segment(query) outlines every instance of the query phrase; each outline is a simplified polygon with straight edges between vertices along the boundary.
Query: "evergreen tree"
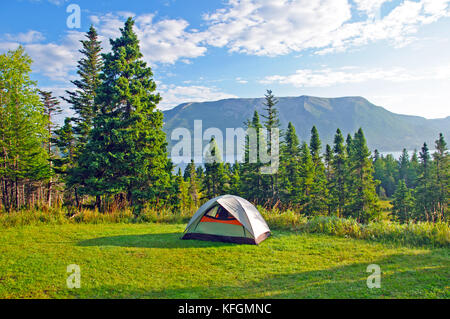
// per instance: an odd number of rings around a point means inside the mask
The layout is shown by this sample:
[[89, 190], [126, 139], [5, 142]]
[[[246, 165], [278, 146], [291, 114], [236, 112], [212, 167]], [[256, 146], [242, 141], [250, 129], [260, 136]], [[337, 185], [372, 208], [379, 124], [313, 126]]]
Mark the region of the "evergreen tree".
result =
[[344, 145], [344, 139], [340, 129], [337, 129], [334, 139], [334, 145], [333, 149], [334, 155], [332, 162], [333, 173], [330, 185], [330, 194], [331, 192], [330, 200], [332, 211], [336, 211], [338, 216], [343, 216], [344, 212], [344, 209], [347, 204], [348, 197], [347, 190], [348, 192], [347, 177], [346, 179], [347, 173], [348, 159], [345, 146]]
[[78, 191], [79, 185], [84, 185], [85, 177], [83, 174], [84, 169], [78, 169], [78, 165], [82, 167], [87, 163], [79, 163], [79, 158], [81, 153], [85, 148], [89, 138], [89, 134], [93, 126], [93, 121], [99, 112], [96, 102], [97, 91], [101, 84], [100, 73], [103, 65], [101, 54], [101, 43], [98, 39], [98, 33], [92, 25], [86, 35], [87, 40], [81, 40], [82, 49], [78, 51], [82, 54], [82, 58], [78, 62], [78, 68], [77, 72], [79, 79], [70, 82], [77, 88], [73, 91], [66, 91], [67, 97], [61, 97], [71, 105], [71, 109], [75, 112], [75, 116], [69, 120], [73, 123], [72, 128], [75, 139], [74, 143], [71, 143], [73, 149], [71, 163], [67, 165], [66, 174], [66, 188], [73, 189], [77, 206], [79, 205]]
[[84, 192], [97, 196], [97, 206], [101, 195], [113, 195], [125, 200], [139, 212], [139, 208], [146, 202], [152, 205], [164, 205], [171, 195], [172, 173], [172, 164], [168, 158], [166, 138], [162, 129], [163, 121], [163, 114], [156, 107], [160, 100], [159, 94], [154, 94], [156, 87], [151, 68], [143, 61], [139, 46], [139, 41], [133, 30], [134, 20], [130, 17], [121, 30], [121, 36], [115, 40], [110, 40], [111, 46], [111, 53], [103, 55], [104, 64], [100, 78], [102, 82], [97, 92], [95, 103], [99, 108], [99, 113], [94, 119], [89, 141], [84, 151], [81, 159], [83, 175], [86, 181]]
[[[188, 166], [189, 166], [189, 172], [188, 170], [189, 175], [188, 179], [189, 185], [188, 191], [189, 195], [189, 203], [190, 203], [189, 207], [191, 211], [192, 211], [198, 207], [200, 203], [200, 199], [198, 189], [198, 185], [196, 175], [196, 170], [194, 160], [192, 159]], [[185, 170], [185, 176], [186, 174], [186, 170]]]
[[241, 195], [241, 187], [242, 189], [240, 174], [241, 174], [241, 170], [240, 166], [238, 162], [235, 162], [235, 163], [232, 168], [232, 173], [230, 177], [229, 184], [229, 188], [228, 193], [233, 194], [239, 196]]
[[[72, 189], [71, 185], [67, 183], [68, 173], [74, 166], [75, 158], [76, 139], [72, 124], [72, 119], [66, 116], [63, 126], [54, 132], [54, 141], [55, 145], [59, 151], [60, 157], [54, 159], [54, 169], [55, 173], [62, 177], [65, 182], [65, 195], [69, 197], [66, 198], [66, 202], [72, 203]], [[74, 188], [75, 202], [77, 207], [80, 205], [79, 200], [77, 190], [78, 189]]]
[[191, 162], [187, 164], [187, 166], [185, 168], [183, 176], [185, 181], [189, 181], [188, 180], [190, 177], [192, 167], [194, 167], [194, 172], [195, 170], [195, 165], [193, 160], [191, 160]]
[[413, 188], [413, 189], [417, 186], [420, 167], [417, 150], [414, 150], [413, 154], [411, 157], [407, 174], [407, 187], [409, 188]]
[[306, 142], [303, 142], [300, 151], [300, 165], [301, 163], [300, 172], [300, 177], [301, 181], [300, 188], [300, 203], [302, 207], [302, 211], [307, 215], [311, 215], [313, 212], [313, 208], [312, 204], [313, 198], [312, 194], [314, 181], [314, 164], [310, 152], [309, 148]]
[[54, 117], [62, 112], [62, 111], [59, 105], [60, 103], [56, 97], [52, 96], [52, 92], [40, 91], [41, 98], [44, 110], [44, 114], [47, 118], [47, 133], [48, 139], [46, 143], [46, 147], [49, 158], [49, 169], [50, 175], [47, 188], [47, 205], [50, 206], [52, 205], [52, 198], [53, 182], [54, 184], [53, 178], [55, 174], [53, 167], [53, 162], [57, 155], [53, 151], [52, 145], [54, 131], [57, 126], [54, 122]]
[[[334, 159], [333, 155], [333, 151], [330, 145], [328, 144], [326, 145], [325, 160], [325, 168], [326, 182], [326, 186], [328, 194], [329, 195], [331, 194], [332, 182], [333, 171], [332, 164]], [[328, 195], [327, 204], [328, 215], [331, 215], [333, 210], [333, 203], [332, 199]]]
[[206, 197], [210, 199], [224, 194], [225, 174], [224, 166], [222, 160], [221, 154], [217, 144], [214, 138], [211, 138], [210, 142], [209, 142], [205, 160], [205, 166], [204, 189]]
[[281, 150], [280, 169], [280, 198], [285, 206], [294, 206], [301, 203], [299, 196], [301, 191], [300, 170], [301, 167], [300, 162], [300, 147], [298, 137], [295, 128], [290, 121], [284, 137], [284, 142]]
[[432, 174], [431, 170], [432, 166], [431, 156], [430, 156], [428, 147], [425, 142], [419, 154], [420, 162], [420, 174], [418, 180], [418, 184], [415, 190], [416, 206], [416, 217], [421, 220], [431, 221], [434, 209], [433, 205], [434, 199], [433, 187]]
[[265, 140], [263, 135], [262, 126], [259, 119], [259, 114], [255, 110], [252, 120], [245, 123], [249, 132], [253, 131], [256, 136], [251, 136], [248, 133], [246, 137], [244, 160], [242, 167], [243, 172], [241, 180], [242, 182], [242, 191], [244, 196], [253, 202], [261, 204], [267, 200], [267, 188], [268, 190], [267, 180], [262, 178], [261, 169], [263, 165], [261, 162], [260, 150], [265, 148]]
[[436, 151], [433, 155], [435, 166], [435, 175], [434, 192], [436, 199], [436, 219], [440, 220], [445, 219], [448, 212], [448, 204], [450, 197], [450, 164], [449, 155], [447, 151], [447, 145], [444, 138], [442, 133], [440, 133], [439, 138], [435, 141], [435, 145]]
[[403, 179], [399, 180], [397, 188], [393, 196], [392, 206], [392, 211], [394, 216], [401, 222], [406, 222], [410, 221], [413, 217], [414, 207], [415, 207], [414, 198], [411, 190], [407, 188], [405, 181]]
[[88, 136], [93, 124], [93, 119], [97, 114], [98, 110], [95, 101], [97, 90], [101, 84], [100, 73], [102, 68], [101, 47], [101, 43], [98, 39], [98, 33], [92, 25], [86, 35], [87, 40], [81, 40], [82, 48], [79, 52], [84, 56], [78, 62], [78, 68], [77, 72], [79, 79], [70, 82], [75, 86], [76, 91], [66, 91], [67, 97], [62, 97], [65, 101], [69, 103], [76, 116], [72, 119], [74, 123], [73, 130], [77, 137], [77, 143], [76, 147], [78, 152], [85, 146], [88, 140]]
[[404, 148], [398, 162], [398, 179], [401, 180], [405, 181], [406, 184], [409, 184], [408, 177], [408, 172], [410, 167], [409, 156], [409, 155], [406, 149]]
[[321, 154], [321, 143], [318, 132], [314, 125], [311, 131], [310, 150], [311, 155], [314, 169], [313, 185], [311, 191], [311, 209], [315, 214], [319, 214], [324, 213], [328, 211], [328, 194], [327, 181], [325, 173], [325, 167], [322, 161]]
[[346, 210], [346, 215], [357, 218], [361, 222], [365, 223], [376, 217], [380, 210], [375, 188], [377, 183], [373, 179], [373, 166], [372, 161], [370, 158], [370, 152], [367, 147], [365, 138], [361, 127], [354, 136], [351, 142], [351, 151], [349, 159], [349, 177], [351, 181], [349, 184], [349, 194], [351, 200]]

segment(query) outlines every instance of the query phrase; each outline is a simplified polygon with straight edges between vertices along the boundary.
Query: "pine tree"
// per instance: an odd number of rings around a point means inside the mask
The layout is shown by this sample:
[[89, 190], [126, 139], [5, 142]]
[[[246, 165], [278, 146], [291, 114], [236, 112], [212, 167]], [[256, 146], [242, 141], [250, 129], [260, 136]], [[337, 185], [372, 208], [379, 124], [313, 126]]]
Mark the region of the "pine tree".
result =
[[[67, 193], [67, 190], [71, 190], [72, 186], [67, 183], [68, 173], [74, 166], [76, 149], [76, 139], [72, 124], [72, 119], [66, 116], [63, 126], [54, 132], [54, 137], [53, 141], [55, 145], [58, 149], [60, 157], [53, 160], [54, 164], [54, 169], [55, 173], [62, 177], [66, 183], [65, 188], [66, 192], [64, 193], [70, 198], [65, 202], [72, 202], [71, 191]], [[74, 188], [75, 201], [77, 208], [79, 205], [79, 201], [78, 194], [76, 188]]]
[[224, 194], [225, 174], [224, 167], [220, 151], [216, 142], [214, 138], [211, 138], [210, 142], [209, 142], [205, 160], [205, 175], [203, 183], [205, 195], [209, 199], [219, 196]]
[[407, 187], [412, 189], [416, 188], [416, 187], [418, 183], [418, 179], [420, 167], [417, 150], [414, 150], [410, 160], [409, 167], [407, 174]]
[[444, 138], [442, 133], [440, 133], [439, 138], [435, 141], [435, 145], [436, 151], [433, 155], [435, 170], [434, 185], [436, 201], [436, 219], [440, 220], [445, 219], [448, 212], [448, 204], [450, 197], [450, 164], [449, 155], [447, 151], [447, 145]]
[[47, 118], [47, 127], [48, 139], [46, 143], [46, 147], [49, 158], [49, 169], [50, 175], [47, 188], [47, 205], [50, 206], [52, 205], [53, 178], [55, 174], [53, 167], [53, 162], [56, 157], [56, 154], [54, 154], [52, 146], [53, 136], [54, 131], [57, 126], [54, 122], [54, 117], [62, 112], [62, 111], [59, 105], [60, 103], [56, 97], [52, 96], [52, 92], [40, 91], [42, 103], [44, 108], [44, 114]]
[[343, 216], [345, 206], [347, 205], [348, 195], [347, 173], [348, 159], [345, 146], [344, 145], [344, 139], [340, 129], [337, 129], [334, 139], [334, 145], [333, 149], [334, 155], [332, 162], [332, 166], [333, 172], [332, 179], [330, 185], [330, 200], [332, 211], [336, 211], [338, 216]]
[[428, 147], [425, 142], [419, 154], [420, 162], [420, 174], [418, 180], [418, 184], [415, 190], [416, 206], [416, 215], [417, 219], [422, 220], [431, 221], [434, 209], [433, 205], [435, 193], [434, 195], [433, 190], [432, 171], [431, 173], [432, 165], [431, 156], [430, 156]]
[[241, 173], [241, 168], [238, 162], [235, 162], [235, 163], [232, 168], [232, 173], [230, 177], [229, 184], [229, 188], [228, 193], [233, 194], [239, 196], [241, 195], [241, 188], [242, 188], [240, 175]]
[[365, 138], [361, 127], [354, 136], [351, 142], [351, 151], [349, 159], [349, 177], [351, 182], [349, 184], [349, 192], [351, 200], [346, 210], [346, 215], [357, 218], [361, 222], [365, 223], [375, 218], [380, 211], [379, 206], [378, 198], [376, 194], [376, 183], [373, 179], [373, 165], [370, 156], [370, 152], [367, 147]]
[[[189, 172], [188, 170], [189, 175], [188, 179], [189, 185], [188, 191], [190, 198], [190, 203], [191, 203], [190, 207], [189, 207], [191, 211], [199, 207], [200, 202], [200, 198], [198, 190], [198, 185], [196, 175], [196, 169], [195, 164], [193, 158], [189, 164]], [[186, 169], [185, 171], [185, 176], [186, 174]]]
[[409, 184], [408, 177], [408, 173], [410, 164], [409, 159], [409, 155], [406, 149], [404, 148], [398, 162], [398, 179], [401, 180], [405, 181], [406, 184]]
[[255, 110], [252, 120], [245, 123], [249, 133], [251, 129], [256, 136], [251, 136], [248, 133], [246, 137], [245, 149], [242, 179], [241, 177], [243, 195], [250, 200], [257, 203], [262, 204], [267, 200], [267, 191], [268, 187], [267, 180], [262, 177], [261, 170], [262, 166], [261, 159], [260, 150], [265, 148], [265, 140], [262, 132], [262, 126], [259, 119], [259, 114]]
[[280, 169], [280, 198], [285, 206], [295, 206], [301, 203], [299, 196], [301, 192], [300, 167], [301, 169], [300, 160], [300, 149], [299, 140], [295, 128], [290, 121], [284, 137], [284, 142], [281, 150]]
[[303, 142], [300, 151], [300, 165], [301, 163], [300, 172], [300, 181], [301, 179], [300, 188], [300, 203], [302, 207], [302, 211], [307, 215], [313, 214], [313, 208], [312, 204], [313, 198], [312, 194], [313, 190], [314, 182], [314, 164], [310, 152], [309, 148], [306, 142]]
[[115, 40], [110, 40], [111, 46], [111, 53], [103, 55], [104, 64], [100, 78], [102, 82], [97, 92], [95, 103], [99, 108], [99, 113], [94, 119], [90, 139], [80, 160], [83, 166], [82, 171], [86, 181], [84, 191], [89, 194], [97, 196], [97, 205], [99, 205], [99, 196], [104, 195], [109, 196], [113, 195], [125, 200], [138, 211], [144, 202], [153, 205], [164, 205], [171, 195], [173, 181], [171, 172], [173, 164], [168, 160], [166, 137], [162, 129], [163, 121], [163, 114], [156, 107], [160, 100], [159, 94], [155, 94], [156, 85], [151, 68], [143, 61], [139, 46], [139, 41], [133, 30], [134, 20], [130, 17], [121, 30], [121, 36]]
[[323, 213], [328, 212], [328, 196], [327, 181], [325, 173], [325, 167], [322, 161], [321, 152], [321, 143], [319, 135], [317, 130], [314, 125], [311, 131], [310, 147], [310, 151], [313, 163], [314, 168], [314, 172], [313, 183], [311, 191], [311, 209], [315, 214], [319, 214]]
[[70, 82], [75, 86], [76, 91], [66, 91], [67, 97], [62, 97], [65, 101], [69, 103], [76, 116], [72, 119], [74, 123], [73, 130], [77, 137], [77, 153], [81, 151], [85, 146], [88, 140], [88, 136], [93, 124], [93, 118], [97, 115], [98, 111], [95, 101], [97, 90], [101, 84], [100, 73], [102, 68], [101, 47], [101, 43], [98, 39], [98, 33], [92, 25], [86, 35], [87, 40], [81, 40], [82, 48], [79, 52], [84, 56], [78, 62], [78, 68], [77, 72], [79, 79]]
[[195, 170], [195, 165], [193, 160], [191, 160], [191, 162], [187, 164], [186, 168], [185, 166], [183, 177], [185, 181], [189, 181], [188, 180], [190, 177], [192, 166], [194, 167], [194, 172]]
[[[280, 124], [279, 120], [278, 111], [276, 107], [275, 107], [278, 102], [271, 90], [267, 90], [265, 97], [265, 109], [264, 109], [267, 113], [267, 115], [262, 115], [265, 120], [264, 125], [267, 131], [267, 146], [268, 154], [272, 155], [273, 145], [274, 141], [272, 141], [272, 132], [280, 129]], [[268, 176], [269, 179], [270, 191], [267, 195], [273, 203], [276, 199], [278, 190], [278, 173], [276, 172]], [[278, 149], [280, 147], [278, 144]]]
[[333, 201], [330, 197], [331, 193], [332, 183], [333, 170], [332, 165], [334, 159], [333, 152], [331, 147], [328, 143], [326, 146], [325, 158], [324, 156], [325, 162], [325, 167], [326, 183], [326, 187], [328, 194], [327, 205], [327, 209], [328, 215], [331, 215], [333, 210]]
[[88, 141], [90, 132], [93, 126], [93, 121], [99, 112], [96, 102], [97, 91], [101, 83], [100, 74], [103, 64], [101, 54], [101, 43], [98, 39], [98, 33], [92, 25], [86, 35], [87, 40], [81, 40], [82, 49], [78, 51], [82, 54], [82, 58], [78, 62], [78, 68], [77, 72], [79, 79], [70, 82], [77, 88], [73, 91], [66, 91], [67, 97], [61, 97], [69, 104], [76, 115], [71, 119], [75, 141], [73, 147], [73, 159], [71, 164], [67, 166], [66, 175], [66, 188], [73, 189], [77, 206], [80, 204], [78, 196], [78, 189], [80, 185], [84, 185], [85, 177], [82, 170], [77, 167], [82, 166], [86, 163], [79, 163], [79, 158], [85, 147]]
[[392, 206], [392, 211], [394, 216], [401, 222], [406, 222], [410, 221], [413, 217], [414, 210], [415, 204], [413, 195], [411, 190], [407, 188], [405, 181], [403, 179], [399, 180], [397, 188], [393, 196]]

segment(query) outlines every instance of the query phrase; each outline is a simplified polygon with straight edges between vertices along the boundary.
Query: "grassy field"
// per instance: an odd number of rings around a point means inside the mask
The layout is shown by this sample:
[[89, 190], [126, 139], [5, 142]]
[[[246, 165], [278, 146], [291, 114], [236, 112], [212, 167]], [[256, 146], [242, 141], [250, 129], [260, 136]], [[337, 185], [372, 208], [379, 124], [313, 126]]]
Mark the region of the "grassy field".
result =
[[[258, 246], [179, 240], [184, 225], [152, 224], [69, 224], [16, 227], [0, 229], [0, 298], [450, 298], [450, 250], [446, 248], [408, 247], [389, 245], [361, 240], [317, 234], [299, 234], [287, 231], [275, 231], [273, 236]], [[366, 284], [367, 276], [366, 267], [373, 263], [380, 265], [382, 273], [381, 289], [369, 289]], [[66, 267], [70, 264], [78, 264], [81, 268], [81, 289], [68, 289], [66, 285]]]

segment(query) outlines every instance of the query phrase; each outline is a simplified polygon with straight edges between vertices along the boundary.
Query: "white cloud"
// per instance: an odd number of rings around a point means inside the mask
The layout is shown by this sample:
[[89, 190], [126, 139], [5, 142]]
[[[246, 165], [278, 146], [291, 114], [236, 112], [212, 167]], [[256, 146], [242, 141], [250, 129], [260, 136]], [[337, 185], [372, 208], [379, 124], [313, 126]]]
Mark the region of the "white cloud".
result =
[[223, 99], [232, 98], [236, 98], [237, 96], [230, 94], [222, 92], [218, 89], [214, 87], [196, 86], [187, 86], [165, 85], [163, 84], [158, 86], [158, 89], [163, 99], [159, 106], [160, 109], [165, 110], [172, 108], [182, 103], [189, 102], [199, 102], [219, 100]]
[[241, 1], [233, 0], [229, 2], [228, 8], [217, 10], [214, 14], [204, 15], [204, 19], [210, 23], [205, 39], [210, 45], [220, 47], [227, 46], [231, 52], [240, 52], [250, 54], [275, 56], [314, 47], [322, 47], [329, 44], [329, 34], [340, 27], [351, 18], [350, 6], [346, 0], [324, 0], [320, 1], [302, 0], [293, 1], [245, 0]]
[[381, 5], [390, 0], [354, 0], [357, 9], [366, 13], [368, 19], [361, 21], [351, 21], [351, 4], [346, 0], [281, 0], [276, 2], [268, 0], [230, 0], [226, 8], [221, 8], [210, 14], [204, 15], [204, 19], [209, 23], [209, 28], [204, 33], [205, 40], [209, 45], [219, 47], [227, 47], [230, 52], [239, 52], [248, 54], [274, 56], [311, 49], [323, 54], [338, 51], [344, 51], [351, 47], [364, 45], [368, 43], [383, 40], [389, 40], [397, 47], [407, 44], [414, 40], [414, 36], [420, 26], [434, 22], [441, 18], [449, 15], [450, 11], [449, 6], [450, 0], [421, 0], [420, 2], [404, 1], [385, 16], [381, 18], [378, 14]]
[[381, 7], [384, 3], [392, 1], [393, 0], [353, 0], [353, 1], [356, 5], [358, 10], [365, 12], [368, 16], [370, 18], [380, 18], [381, 14], [380, 11]]
[[267, 76], [259, 82], [263, 84], [270, 84], [274, 83], [291, 85], [295, 87], [328, 87], [341, 84], [350, 84], [359, 83], [376, 80], [399, 83], [424, 80], [448, 80], [450, 77], [450, 65], [412, 71], [401, 67], [387, 68], [362, 68], [350, 66], [334, 69], [327, 68], [318, 70], [308, 69], [299, 69], [294, 74], [286, 75], [275, 75]]
[[[155, 21], [155, 14], [143, 14], [135, 17], [135, 31], [140, 41], [140, 47], [146, 61], [152, 63], [167, 63], [172, 64], [181, 59], [183, 63], [190, 63], [188, 59], [204, 55], [206, 48], [200, 44], [202, 40], [201, 35], [197, 32], [187, 30], [189, 23], [182, 19], [166, 19]], [[119, 37], [120, 33], [119, 28], [123, 27], [123, 23], [128, 16], [133, 16], [133, 13], [109, 14], [101, 16], [92, 16], [91, 20], [98, 28], [99, 35], [101, 36], [105, 47], [110, 46], [106, 39]]]
[[12, 34], [6, 34], [5, 37], [8, 41], [11, 41], [23, 43], [29, 43], [38, 42], [45, 39], [45, 38], [41, 32], [33, 30], [29, 30], [28, 32], [24, 33], [19, 33], [14, 35]]
[[26, 53], [32, 58], [33, 62], [32, 68], [34, 72], [40, 73], [54, 81], [66, 82], [71, 79], [70, 72], [75, 69], [80, 55], [78, 51], [80, 47], [79, 40], [83, 38], [83, 33], [76, 31], [69, 31], [63, 39], [61, 43], [34, 43], [35, 40], [42, 37], [33, 32], [25, 34], [19, 37], [15, 37], [16, 41], [0, 42], [0, 50], [4, 51], [16, 49], [20, 44], [24, 46]]

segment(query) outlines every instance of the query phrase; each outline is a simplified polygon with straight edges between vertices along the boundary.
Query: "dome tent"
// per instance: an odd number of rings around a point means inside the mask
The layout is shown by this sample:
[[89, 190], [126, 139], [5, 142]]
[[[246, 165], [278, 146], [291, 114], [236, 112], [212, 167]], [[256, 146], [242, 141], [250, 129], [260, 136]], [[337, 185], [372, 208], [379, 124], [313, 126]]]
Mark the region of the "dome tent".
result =
[[265, 221], [254, 205], [248, 201], [240, 197], [232, 195], [224, 195], [211, 199], [200, 207], [191, 219], [188, 224], [182, 239], [195, 239], [213, 241], [218, 241], [245, 244], [258, 244], [270, 236], [270, 229]]

